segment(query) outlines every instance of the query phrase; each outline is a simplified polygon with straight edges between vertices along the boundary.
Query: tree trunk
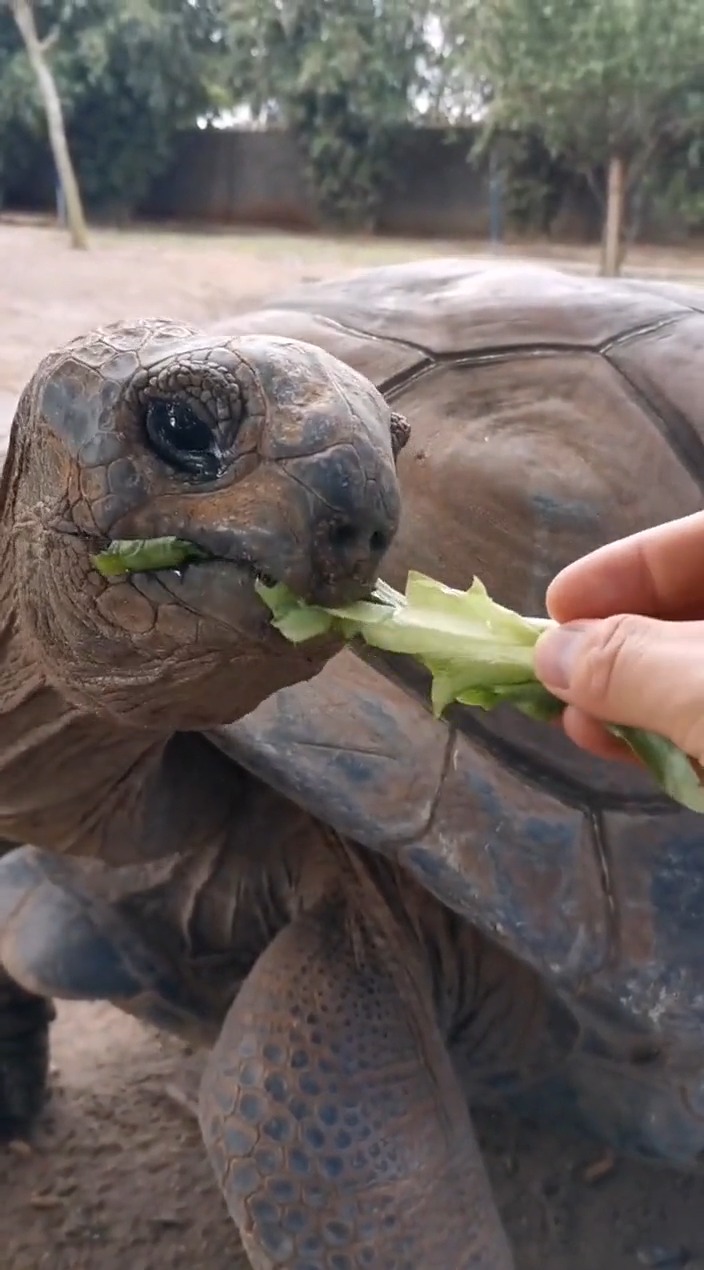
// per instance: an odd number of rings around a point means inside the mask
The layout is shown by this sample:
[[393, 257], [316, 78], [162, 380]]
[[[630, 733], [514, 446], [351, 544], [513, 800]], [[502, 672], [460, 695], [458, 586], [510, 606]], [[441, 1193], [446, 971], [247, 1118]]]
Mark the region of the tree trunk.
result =
[[606, 213], [602, 239], [601, 262], [600, 273], [604, 276], [615, 276], [619, 274], [622, 261], [622, 238], [626, 179], [624, 159], [617, 155], [612, 155], [609, 161], [607, 191]]
[[13, 15], [22, 37], [30, 63], [36, 77], [45, 112], [50, 143], [56, 169], [64, 194], [67, 220], [73, 248], [84, 250], [88, 248], [88, 235], [79, 187], [73, 166], [66, 136], [61, 103], [53, 76], [45, 57], [43, 48], [37, 32], [31, 0], [10, 0]]

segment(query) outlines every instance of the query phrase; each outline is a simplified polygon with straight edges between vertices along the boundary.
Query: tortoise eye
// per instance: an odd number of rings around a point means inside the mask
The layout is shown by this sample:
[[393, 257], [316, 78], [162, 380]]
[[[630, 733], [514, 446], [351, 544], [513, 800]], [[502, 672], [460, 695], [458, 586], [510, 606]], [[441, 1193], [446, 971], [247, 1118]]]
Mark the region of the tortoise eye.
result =
[[211, 427], [197, 416], [186, 402], [163, 399], [153, 399], [148, 403], [145, 420], [146, 435], [155, 453], [175, 468], [205, 477], [215, 477], [219, 469], [219, 456], [217, 443]]

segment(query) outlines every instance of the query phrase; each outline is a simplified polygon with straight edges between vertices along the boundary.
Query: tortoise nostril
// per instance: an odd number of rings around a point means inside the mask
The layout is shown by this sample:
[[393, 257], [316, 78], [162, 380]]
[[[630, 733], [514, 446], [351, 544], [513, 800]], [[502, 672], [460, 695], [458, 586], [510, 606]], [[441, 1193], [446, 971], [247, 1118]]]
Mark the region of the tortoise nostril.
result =
[[390, 535], [381, 530], [375, 530], [370, 537], [370, 546], [373, 553], [377, 554], [385, 551], [391, 543]]
[[391, 535], [382, 529], [375, 529], [371, 533], [349, 521], [342, 521], [332, 526], [329, 532], [329, 541], [334, 549], [364, 548], [374, 555], [384, 552], [389, 546], [391, 539]]
[[346, 547], [351, 546], [356, 543], [359, 537], [359, 531], [351, 522], [340, 522], [332, 527], [330, 531], [330, 541], [333, 547]]

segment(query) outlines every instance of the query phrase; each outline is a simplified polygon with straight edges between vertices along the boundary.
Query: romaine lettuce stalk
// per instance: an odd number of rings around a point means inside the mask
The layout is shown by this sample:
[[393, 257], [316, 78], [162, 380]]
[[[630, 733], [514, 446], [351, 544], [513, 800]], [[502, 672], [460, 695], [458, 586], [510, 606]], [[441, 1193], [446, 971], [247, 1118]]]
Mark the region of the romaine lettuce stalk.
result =
[[[565, 706], [536, 679], [533, 662], [534, 647], [541, 633], [555, 624], [546, 619], [523, 617], [493, 601], [478, 578], [467, 591], [455, 590], [421, 574], [411, 572], [404, 595], [380, 582], [371, 599], [337, 609], [308, 606], [281, 584], [271, 588], [257, 582], [257, 591], [271, 610], [273, 624], [290, 642], [297, 643], [334, 631], [347, 640], [361, 638], [370, 646], [393, 653], [410, 655], [430, 672], [432, 678], [431, 701], [437, 717], [452, 703], [489, 709], [508, 703], [532, 718], [544, 721], [558, 718]], [[608, 730], [627, 743], [671, 798], [693, 811], [704, 813], [704, 789], [688, 757], [668, 740], [650, 731], [613, 726]]]
[[[540, 634], [554, 624], [545, 619], [523, 617], [493, 601], [478, 578], [467, 591], [454, 590], [419, 573], [409, 573], [405, 596], [380, 581], [370, 599], [337, 609], [305, 605], [283, 585], [268, 587], [257, 581], [256, 589], [271, 611], [273, 625], [294, 644], [334, 631], [347, 640], [361, 638], [371, 647], [411, 656], [431, 673], [431, 704], [437, 717], [452, 703], [489, 709], [508, 703], [532, 718], [545, 721], [558, 718], [565, 706], [544, 688], [534, 673], [533, 650]], [[665, 738], [648, 731], [612, 725], [608, 730], [628, 744], [671, 798], [693, 811], [704, 813], [704, 789], [689, 758]], [[182, 567], [188, 563], [209, 558], [206, 552], [185, 540], [169, 538], [116, 541], [91, 560], [103, 577], [119, 577], [132, 573]]]

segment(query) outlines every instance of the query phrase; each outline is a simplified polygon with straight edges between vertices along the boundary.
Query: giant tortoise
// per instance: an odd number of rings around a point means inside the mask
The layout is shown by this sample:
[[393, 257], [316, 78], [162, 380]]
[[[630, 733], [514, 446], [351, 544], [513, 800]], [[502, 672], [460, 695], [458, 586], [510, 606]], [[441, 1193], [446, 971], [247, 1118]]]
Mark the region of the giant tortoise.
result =
[[[0, 957], [5, 969], [2, 1063], [3, 1112], [11, 1127], [38, 1110], [52, 997], [103, 999], [209, 1049], [199, 1100], [201, 1132], [225, 1199], [255, 1269], [508, 1270], [514, 1262], [492, 1198], [471, 1120], [473, 1106], [502, 1098], [519, 1109], [571, 1122], [623, 1153], [690, 1170], [704, 1161], [704, 821], [670, 804], [638, 769], [585, 756], [554, 730], [504, 711], [431, 717], [424, 677], [403, 660], [321, 646], [305, 661], [273, 636], [240, 566], [289, 581], [307, 597], [358, 594], [376, 571], [400, 589], [410, 567], [462, 587], [477, 573], [497, 599], [523, 612], [541, 613], [547, 582], [564, 563], [610, 539], [703, 507], [704, 401], [696, 365], [704, 353], [704, 294], [684, 287], [572, 277], [542, 268], [431, 260], [308, 287], [205, 338], [167, 328], [125, 328], [105, 332], [47, 360], [23, 397], [3, 482], [0, 831], [17, 844], [0, 863]], [[88, 566], [96, 540], [167, 532], [206, 540], [225, 560], [106, 585]], [[399, 530], [389, 435], [394, 429], [403, 502]], [[335, 359], [376, 383], [383, 399]]]

